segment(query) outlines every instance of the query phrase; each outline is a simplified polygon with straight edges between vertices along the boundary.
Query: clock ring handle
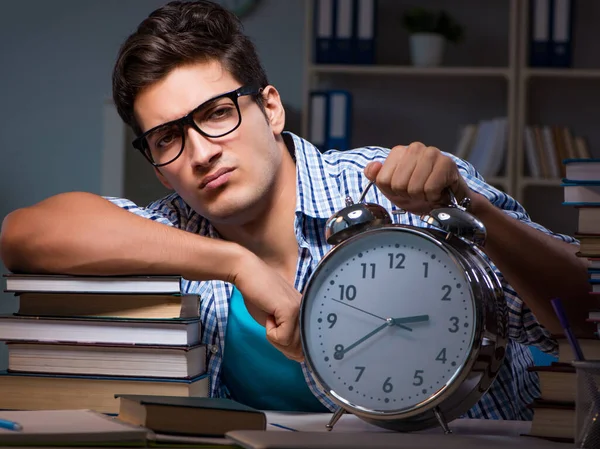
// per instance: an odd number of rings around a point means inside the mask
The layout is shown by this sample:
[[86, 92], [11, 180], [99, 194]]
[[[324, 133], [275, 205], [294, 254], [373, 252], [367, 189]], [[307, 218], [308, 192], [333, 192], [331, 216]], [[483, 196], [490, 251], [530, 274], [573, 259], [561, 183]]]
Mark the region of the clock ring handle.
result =
[[[460, 202], [458, 202], [454, 193], [449, 186], [444, 189], [444, 190], [450, 200], [449, 206], [458, 208], [467, 211], [471, 203], [470, 197], [466, 196]], [[370, 188], [374, 185], [374, 181], [370, 181], [363, 190], [357, 203], [362, 203], [364, 200]], [[402, 209], [392, 212], [396, 214], [406, 212]]]
[[450, 207], [455, 207], [461, 209], [465, 211], [468, 211], [471, 201], [470, 197], [466, 196], [459, 202], [458, 202], [454, 193], [451, 189], [450, 187], [447, 187], [444, 189], [450, 200]]
[[374, 181], [370, 181], [363, 190], [358, 201], [358, 203], [362, 203], [366, 195], [371, 187], [374, 183]]

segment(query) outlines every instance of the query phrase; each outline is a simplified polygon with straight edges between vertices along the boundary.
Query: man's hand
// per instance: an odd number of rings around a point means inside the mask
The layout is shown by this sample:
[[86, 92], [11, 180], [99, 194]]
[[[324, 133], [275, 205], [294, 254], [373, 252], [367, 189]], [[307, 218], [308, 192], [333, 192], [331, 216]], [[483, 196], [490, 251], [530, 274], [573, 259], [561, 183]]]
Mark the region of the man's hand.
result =
[[249, 313], [261, 324], [265, 326], [267, 339], [288, 358], [300, 362], [304, 360], [301, 344], [299, 322], [299, 314], [301, 299], [301, 294], [273, 269], [252, 253], [248, 252], [240, 259], [230, 280], [241, 292]]
[[440, 150], [434, 147], [428, 147], [417, 141], [407, 146], [397, 146], [393, 148], [384, 163], [378, 162], [370, 162], [365, 169], [365, 175], [369, 180], [374, 182], [384, 195], [395, 205], [409, 212], [420, 215], [429, 213], [432, 209], [449, 204], [449, 197], [443, 192], [447, 187], [453, 192], [458, 201], [472, 194], [453, 160], [449, 157], [442, 154]]

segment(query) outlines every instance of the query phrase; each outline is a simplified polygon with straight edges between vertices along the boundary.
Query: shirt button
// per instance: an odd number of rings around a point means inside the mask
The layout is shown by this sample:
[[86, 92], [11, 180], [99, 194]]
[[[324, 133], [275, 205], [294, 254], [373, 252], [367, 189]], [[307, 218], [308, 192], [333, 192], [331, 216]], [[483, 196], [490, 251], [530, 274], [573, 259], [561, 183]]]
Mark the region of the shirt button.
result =
[[210, 350], [211, 353], [214, 354], [218, 353], [218, 346], [216, 345], [211, 345]]

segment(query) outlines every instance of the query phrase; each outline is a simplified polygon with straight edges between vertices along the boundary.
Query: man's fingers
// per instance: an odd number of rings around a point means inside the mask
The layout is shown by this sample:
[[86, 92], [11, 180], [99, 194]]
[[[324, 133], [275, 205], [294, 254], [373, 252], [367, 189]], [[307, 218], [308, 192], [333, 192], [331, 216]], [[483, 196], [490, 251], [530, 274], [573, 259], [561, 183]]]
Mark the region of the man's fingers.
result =
[[374, 182], [376, 179], [383, 165], [381, 162], [371, 162], [364, 168], [364, 173], [368, 180]]
[[290, 359], [300, 362], [304, 361], [304, 356], [302, 350], [300, 337], [298, 328], [287, 329], [288, 326], [282, 325], [277, 325], [273, 316], [267, 317], [265, 328], [267, 339], [272, 345]]

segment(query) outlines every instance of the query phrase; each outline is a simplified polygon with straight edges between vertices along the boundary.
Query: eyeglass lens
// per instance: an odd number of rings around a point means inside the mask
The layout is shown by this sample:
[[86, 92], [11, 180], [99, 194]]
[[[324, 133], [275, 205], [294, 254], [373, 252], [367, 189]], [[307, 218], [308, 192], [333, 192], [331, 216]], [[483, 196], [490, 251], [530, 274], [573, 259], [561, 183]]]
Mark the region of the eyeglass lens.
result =
[[[195, 124], [203, 133], [209, 137], [220, 137], [230, 132], [239, 125], [240, 119], [239, 111], [232, 99], [227, 97], [222, 97], [204, 105], [192, 113], [192, 118]], [[183, 149], [185, 128], [181, 122], [166, 125], [158, 128], [145, 137], [147, 145], [146, 151], [155, 164], [162, 164], [167, 163], [176, 158]]]

